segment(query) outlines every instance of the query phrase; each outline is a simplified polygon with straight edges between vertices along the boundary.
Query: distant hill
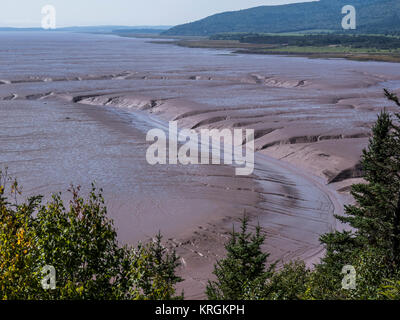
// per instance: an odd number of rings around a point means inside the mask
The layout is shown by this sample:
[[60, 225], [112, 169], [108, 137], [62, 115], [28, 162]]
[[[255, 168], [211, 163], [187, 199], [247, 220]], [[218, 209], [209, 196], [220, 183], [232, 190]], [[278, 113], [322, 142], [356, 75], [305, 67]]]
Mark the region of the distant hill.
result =
[[349, 32], [362, 33], [396, 34], [400, 33], [400, 0], [323, 0], [319, 1], [273, 6], [262, 6], [238, 11], [226, 12], [210, 16], [206, 18], [194, 22], [176, 26], [164, 32], [165, 35], [207, 36], [219, 33], [246, 32], [261, 33], [276, 33], [310, 31], [321, 32], [329, 31], [343, 32], [341, 25], [342, 17], [341, 10], [344, 5], [353, 5], [357, 11], [357, 29]]

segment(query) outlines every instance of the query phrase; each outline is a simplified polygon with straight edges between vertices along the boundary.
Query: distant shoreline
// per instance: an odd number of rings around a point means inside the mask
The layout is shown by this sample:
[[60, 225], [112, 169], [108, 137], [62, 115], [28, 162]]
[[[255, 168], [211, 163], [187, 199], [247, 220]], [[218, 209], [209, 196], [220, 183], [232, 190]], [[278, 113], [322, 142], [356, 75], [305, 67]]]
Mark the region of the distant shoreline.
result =
[[314, 46], [303, 47], [299, 46], [278, 47], [274, 45], [255, 43], [250, 43], [240, 42], [236, 40], [211, 40], [206, 37], [194, 36], [166, 36], [154, 34], [114, 34], [122, 37], [141, 38], [148, 38], [153, 39], [150, 43], [174, 45], [190, 48], [225, 49], [233, 49], [232, 53], [245, 54], [280, 55], [288, 56], [305, 57], [317, 59], [344, 59], [358, 61], [370, 61], [400, 63], [400, 53], [386, 53], [378, 50], [371, 52], [362, 52], [363, 48], [355, 49], [345, 47], [331, 46], [320, 47]]
[[[355, 49], [347, 47], [333, 46], [278, 46], [270, 44], [240, 42], [236, 40], [211, 40], [207, 37], [199, 36], [181, 36], [163, 35], [155, 33], [145, 33], [127, 32], [135, 30], [121, 30], [121, 32], [110, 32], [106, 28], [103, 32], [99, 31], [95, 32], [85, 31], [79, 31], [85, 33], [89, 33], [111, 35], [122, 37], [135, 38], [144, 38], [153, 39], [150, 43], [175, 45], [183, 47], [192, 48], [223, 49], [231, 49], [233, 54], [248, 54], [277, 55], [303, 57], [318, 59], [344, 59], [356, 61], [368, 61], [400, 63], [400, 53], [388, 53], [378, 49], [371, 52], [362, 51], [366, 48], [359, 48]], [[65, 32], [78, 32], [71, 28], [65, 28]], [[0, 31], [17, 31], [15, 30], [7, 30], [13, 28], [0, 28]], [[35, 31], [32, 29], [21, 29], [20, 31]], [[61, 28], [56, 31], [64, 31]]]
[[330, 53], [312, 52], [302, 53], [286, 51], [265, 51], [261, 52], [256, 50], [238, 50], [233, 53], [258, 54], [283, 55], [287, 56], [290, 55], [300, 57], [305, 57], [317, 59], [345, 59], [357, 61], [368, 61], [385, 62], [400, 63], [400, 55], [375, 54], [363, 53], [352, 53], [340, 54]]
[[[160, 39], [159, 41], [151, 41], [152, 43], [165, 44], [172, 44], [184, 47], [193, 48], [226, 49], [233, 49], [232, 53], [249, 54], [257, 54], [295, 56], [312, 58], [335, 59], [345, 59], [359, 61], [366, 61], [389, 62], [400, 63], [400, 54], [389, 53], [352, 51], [338, 52], [336, 47], [299, 47], [277, 48], [271, 45], [246, 43], [242, 43], [238, 41], [230, 40], [224, 40], [192, 39], [188, 38], [184, 39], [180, 38], [172, 41], [162, 41], [161, 39], [168, 39], [159, 35], [158, 37], [154, 37], [154, 39]], [[170, 39], [173, 37], [167, 37]]]

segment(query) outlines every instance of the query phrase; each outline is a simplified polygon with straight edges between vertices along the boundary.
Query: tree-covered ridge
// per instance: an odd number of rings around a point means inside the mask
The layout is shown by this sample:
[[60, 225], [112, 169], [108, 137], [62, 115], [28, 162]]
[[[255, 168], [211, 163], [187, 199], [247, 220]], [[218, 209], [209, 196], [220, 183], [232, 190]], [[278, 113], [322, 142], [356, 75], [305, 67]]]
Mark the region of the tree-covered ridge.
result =
[[392, 50], [400, 48], [400, 37], [393, 37], [374, 35], [349, 35], [329, 34], [319, 35], [315, 34], [307, 35], [271, 35], [251, 33], [226, 33], [224, 34], [217, 34], [210, 37], [211, 40], [237, 40], [242, 43], [277, 45], [278, 47], [287, 46], [314, 46], [318, 47], [331, 46], [340, 46], [354, 48], [370, 48], [384, 50]]
[[165, 35], [184, 35], [207, 36], [218, 33], [237, 32], [274, 33], [309, 31], [344, 31], [341, 26], [343, 16], [341, 12], [343, 6], [351, 4], [356, 8], [357, 14], [357, 30], [347, 32], [368, 33], [391, 34], [400, 32], [400, 2], [397, 0], [354, 0], [350, 3], [345, 0], [322, 0], [318, 1], [274, 6], [262, 6], [238, 11], [226, 12], [210, 16], [194, 22], [176, 26], [164, 32]]

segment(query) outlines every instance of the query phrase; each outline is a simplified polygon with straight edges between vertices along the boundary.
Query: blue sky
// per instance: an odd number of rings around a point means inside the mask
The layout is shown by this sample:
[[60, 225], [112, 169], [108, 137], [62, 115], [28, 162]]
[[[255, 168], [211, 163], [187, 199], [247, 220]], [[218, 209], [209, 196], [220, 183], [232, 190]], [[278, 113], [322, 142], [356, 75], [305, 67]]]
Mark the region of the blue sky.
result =
[[263, 5], [272, 5], [311, 1], [309, 0], [0, 0], [0, 27], [8, 26], [19, 27], [40, 27], [42, 18], [41, 9], [44, 5], [51, 4], [57, 9], [57, 27], [70, 26], [101, 25], [174, 25], [197, 20], [212, 14], [225, 11], [236, 10]]

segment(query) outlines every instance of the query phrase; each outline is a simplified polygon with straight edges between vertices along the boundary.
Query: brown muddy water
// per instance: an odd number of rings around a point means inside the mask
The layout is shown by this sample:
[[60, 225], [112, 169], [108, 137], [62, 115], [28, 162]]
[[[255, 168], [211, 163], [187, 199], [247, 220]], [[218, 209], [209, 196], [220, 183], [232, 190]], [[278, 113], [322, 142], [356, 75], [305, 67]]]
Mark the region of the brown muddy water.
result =
[[[399, 64], [312, 59], [292, 57], [233, 54], [225, 50], [196, 49], [150, 43], [145, 39], [120, 38], [115, 36], [49, 32], [0, 32], [0, 167], [8, 167], [10, 173], [18, 178], [25, 196], [40, 193], [49, 197], [51, 192], [66, 190], [71, 183], [88, 189], [93, 180], [103, 189], [110, 215], [114, 220], [121, 242], [130, 243], [148, 239], [160, 230], [182, 257], [181, 273], [186, 280], [182, 285], [188, 298], [202, 298], [206, 281], [210, 276], [215, 259], [223, 257], [223, 244], [232, 225], [245, 211], [252, 216], [252, 226], [259, 222], [267, 234], [265, 249], [271, 252], [271, 260], [305, 259], [310, 266], [322, 253], [318, 240], [319, 235], [335, 227], [333, 213], [340, 213], [343, 199], [327, 181], [342, 172], [341, 164], [347, 164], [347, 154], [356, 159], [368, 139], [369, 129], [379, 109], [386, 105], [381, 92], [383, 87], [396, 90], [400, 87]], [[177, 120], [180, 127], [199, 128], [251, 128], [256, 130], [256, 168], [252, 176], [235, 176], [233, 167], [222, 165], [149, 165], [144, 157], [149, 144], [145, 139], [146, 132], [169, 120]], [[322, 162], [325, 171], [318, 172], [292, 164], [314, 162], [310, 152], [300, 153], [311, 145], [320, 157], [334, 159]], [[293, 147], [284, 154], [278, 153]]]

